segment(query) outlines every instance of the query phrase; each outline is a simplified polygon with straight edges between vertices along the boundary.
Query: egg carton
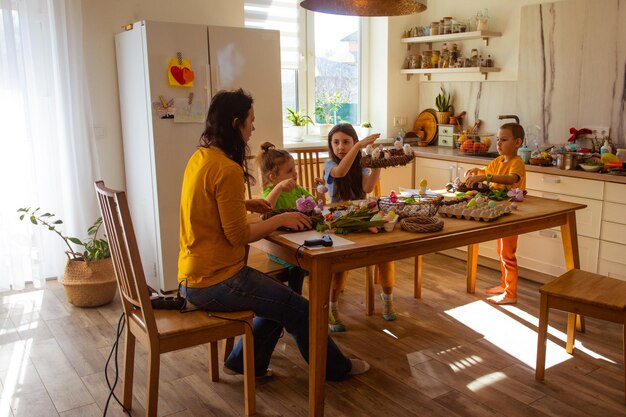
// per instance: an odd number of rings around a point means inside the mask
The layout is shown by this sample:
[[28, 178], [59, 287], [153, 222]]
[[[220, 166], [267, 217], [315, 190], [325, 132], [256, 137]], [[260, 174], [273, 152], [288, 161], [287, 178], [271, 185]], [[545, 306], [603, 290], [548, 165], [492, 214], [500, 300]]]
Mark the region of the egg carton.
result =
[[509, 205], [501, 205], [491, 208], [485, 206], [481, 207], [469, 208], [463, 203], [445, 206], [440, 207], [439, 212], [440, 215], [453, 218], [481, 221], [481, 220], [487, 222], [494, 220], [504, 215], [512, 213]]

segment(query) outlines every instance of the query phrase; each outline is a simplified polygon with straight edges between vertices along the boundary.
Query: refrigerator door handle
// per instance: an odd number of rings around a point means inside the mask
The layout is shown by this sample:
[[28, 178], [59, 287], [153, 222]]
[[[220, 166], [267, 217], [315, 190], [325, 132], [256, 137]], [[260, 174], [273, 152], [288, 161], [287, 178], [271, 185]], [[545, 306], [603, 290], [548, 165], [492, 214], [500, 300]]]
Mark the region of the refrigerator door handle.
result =
[[210, 103], [213, 94], [212, 91], [213, 91], [212, 87], [211, 66], [210, 64], [206, 64], [205, 67], [205, 76], [206, 81], [204, 87], [206, 91], [207, 101], [207, 103]]

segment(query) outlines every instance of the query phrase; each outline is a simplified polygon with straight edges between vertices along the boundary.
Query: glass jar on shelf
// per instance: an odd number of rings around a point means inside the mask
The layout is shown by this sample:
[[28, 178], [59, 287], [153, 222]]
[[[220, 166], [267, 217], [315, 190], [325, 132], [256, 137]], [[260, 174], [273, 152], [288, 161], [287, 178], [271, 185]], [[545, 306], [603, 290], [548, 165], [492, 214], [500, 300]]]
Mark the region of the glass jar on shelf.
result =
[[430, 35], [438, 35], [439, 33], [439, 22], [437, 21], [430, 23]]
[[443, 34], [448, 34], [452, 33], [452, 17], [444, 17], [443, 20]]
[[438, 50], [434, 50], [432, 51], [431, 62], [431, 68], [438, 68], [440, 57], [440, 51]]
[[422, 52], [421, 68], [424, 69], [428, 69], [432, 68], [432, 51], [428, 50]]
[[474, 48], [474, 49], [471, 50], [471, 53], [469, 65], [471, 67], [479, 67], [480, 65], [480, 63], [478, 55], [478, 50]]

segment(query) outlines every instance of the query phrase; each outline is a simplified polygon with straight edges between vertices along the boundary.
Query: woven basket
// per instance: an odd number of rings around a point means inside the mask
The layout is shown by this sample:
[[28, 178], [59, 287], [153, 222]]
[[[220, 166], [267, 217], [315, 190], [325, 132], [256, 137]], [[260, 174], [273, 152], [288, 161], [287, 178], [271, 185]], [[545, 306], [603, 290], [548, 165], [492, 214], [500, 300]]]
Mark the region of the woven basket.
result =
[[442, 199], [438, 197], [433, 198], [431, 197], [421, 197], [413, 197], [418, 199], [418, 201], [409, 204], [405, 203], [403, 198], [398, 198], [398, 202], [391, 202], [390, 197], [381, 197], [378, 201], [378, 208], [385, 211], [393, 210], [400, 218], [412, 217], [413, 216], [426, 217], [435, 216], [442, 202]]
[[400, 224], [402, 229], [409, 232], [426, 233], [436, 232], [442, 230], [444, 225], [443, 221], [437, 217], [432, 217], [414, 216], [413, 217], [409, 217], [400, 220]]
[[360, 165], [363, 167], [374, 168], [384, 168], [398, 166], [402, 166], [407, 164], [411, 162], [414, 158], [414, 154], [409, 155], [405, 155], [403, 150], [393, 149], [387, 149], [386, 151], [392, 155], [388, 158], [380, 158], [374, 159], [371, 155], [363, 156], [360, 161]]
[[88, 262], [81, 260], [71, 259], [67, 262], [64, 273], [63, 282], [68, 302], [78, 307], [97, 307], [108, 303], [112, 301], [116, 293], [117, 285], [112, 259], [110, 258]]

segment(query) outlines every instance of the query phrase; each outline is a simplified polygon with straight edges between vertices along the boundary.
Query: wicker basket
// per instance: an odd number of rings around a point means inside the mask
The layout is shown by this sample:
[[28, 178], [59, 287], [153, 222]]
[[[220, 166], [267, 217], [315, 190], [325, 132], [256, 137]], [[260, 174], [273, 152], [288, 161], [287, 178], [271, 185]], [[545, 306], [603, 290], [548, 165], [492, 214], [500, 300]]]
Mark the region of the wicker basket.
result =
[[112, 259], [110, 258], [88, 262], [81, 260], [71, 259], [67, 262], [64, 273], [63, 282], [68, 302], [78, 307], [97, 307], [108, 303], [112, 301], [116, 293], [117, 285]]
[[419, 197], [413, 197], [418, 200], [413, 203], [405, 203], [403, 198], [398, 198], [396, 202], [391, 202], [391, 197], [381, 197], [378, 201], [378, 206], [380, 210], [387, 211], [392, 210], [401, 218], [414, 216], [429, 217], [435, 216], [442, 202], [442, 199], [438, 197]]
[[438, 217], [434, 217], [413, 216], [400, 220], [400, 224], [402, 229], [406, 231], [420, 233], [429, 233], [436, 232], [442, 230], [444, 224], [442, 220]]
[[363, 167], [374, 168], [384, 168], [397, 166], [401, 166], [405, 165], [409, 163], [413, 160], [415, 156], [414, 154], [406, 155], [403, 150], [395, 149], [386, 149], [385, 151], [390, 153], [391, 156], [388, 158], [378, 158], [374, 159], [371, 155], [363, 156], [360, 161], [360, 165]]

